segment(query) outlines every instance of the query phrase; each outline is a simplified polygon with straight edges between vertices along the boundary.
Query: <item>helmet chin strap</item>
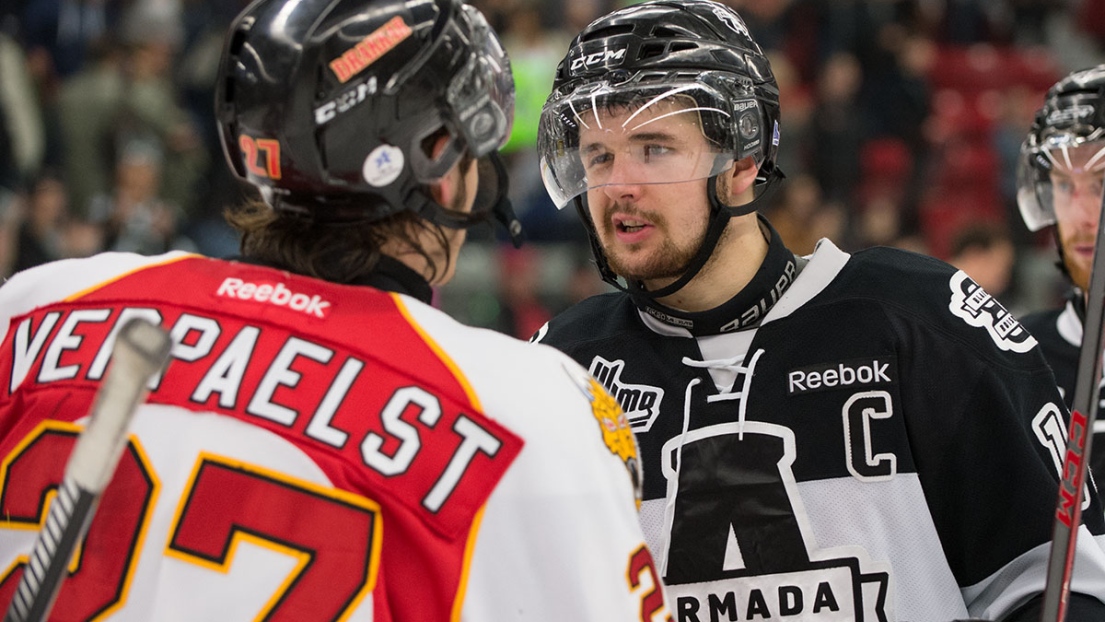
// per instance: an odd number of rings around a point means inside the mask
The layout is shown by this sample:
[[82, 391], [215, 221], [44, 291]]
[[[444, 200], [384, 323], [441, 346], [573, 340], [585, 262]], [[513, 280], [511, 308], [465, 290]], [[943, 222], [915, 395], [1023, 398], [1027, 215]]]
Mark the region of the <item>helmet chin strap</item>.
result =
[[[524, 240], [523, 228], [513, 209], [512, 204], [508, 196], [508, 178], [506, 170], [497, 152], [493, 152], [486, 157], [497, 177], [497, 193], [491, 208], [477, 213], [464, 214], [445, 208], [428, 196], [423, 193], [422, 204], [417, 210], [420, 216], [437, 225], [454, 229], [467, 229], [485, 222], [492, 217], [505, 228], [515, 248], [520, 248]], [[486, 182], [481, 181], [481, 186]]]
[[616, 288], [629, 294], [640, 303], [645, 304], [670, 295], [680, 290], [696, 277], [712, 255], [730, 219], [752, 213], [772, 195], [785, 175], [777, 167], [772, 167], [767, 176], [762, 192], [750, 202], [736, 207], [723, 204], [718, 197], [716, 189], [717, 175], [707, 178], [707, 192], [711, 210], [711, 216], [703, 241], [679, 278], [671, 284], [653, 291], [645, 289], [640, 282], [626, 279], [627, 286], [623, 286], [607, 261], [589, 212], [585, 194], [575, 198], [575, 205], [588, 231], [591, 248], [603, 280]]
[[[520, 248], [524, 240], [523, 226], [515, 213], [508, 197], [508, 178], [506, 169], [497, 152], [493, 152], [479, 161], [480, 167], [485, 159], [495, 176], [496, 190], [490, 207], [473, 213], [464, 213], [449, 209], [439, 204], [425, 188], [417, 188], [409, 193], [407, 202], [402, 209], [391, 212], [412, 211], [433, 224], [453, 229], [467, 229], [486, 222], [492, 217], [506, 229], [515, 248]], [[363, 197], [350, 195], [333, 198], [310, 196], [297, 201], [295, 197], [286, 197], [263, 186], [261, 190], [265, 199], [274, 209], [311, 221], [334, 226], [344, 226], [357, 223], [371, 222], [380, 219], [362, 205]], [[327, 210], [310, 209], [298, 206], [300, 202], [307, 205], [327, 202]], [[480, 172], [480, 187], [488, 182]]]

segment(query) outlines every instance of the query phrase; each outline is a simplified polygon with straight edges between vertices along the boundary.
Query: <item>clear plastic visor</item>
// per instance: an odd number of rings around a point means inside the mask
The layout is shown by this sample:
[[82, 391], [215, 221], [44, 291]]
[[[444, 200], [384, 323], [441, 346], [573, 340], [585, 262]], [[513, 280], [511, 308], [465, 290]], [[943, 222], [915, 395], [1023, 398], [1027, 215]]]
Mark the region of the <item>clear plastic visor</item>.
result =
[[389, 87], [405, 84], [426, 65], [437, 68], [457, 67], [452, 76], [442, 76], [429, 72], [427, 79], [434, 80], [446, 77], [445, 99], [459, 123], [458, 132], [463, 135], [468, 150], [474, 157], [481, 158], [503, 146], [510, 136], [514, 115], [515, 91], [509, 60], [504, 48], [484, 17], [477, 9], [467, 4], [459, 6], [456, 15], [446, 24], [445, 29], [433, 46], [426, 48], [394, 77], [389, 82]]
[[1088, 137], [1065, 133], [1049, 135], [1040, 146], [1023, 145], [1018, 162], [1017, 179], [1017, 194], [1018, 206], [1025, 224], [1033, 232], [1056, 223], [1058, 218], [1073, 209], [1092, 209], [1100, 212], [1103, 184], [1105, 177], [1105, 137], [1097, 133]]
[[472, 51], [467, 62], [452, 80], [446, 92], [446, 98], [457, 113], [471, 152], [477, 157], [482, 157], [502, 146], [510, 136], [514, 115], [514, 83], [507, 54], [482, 14], [470, 5], [462, 5], [457, 24], [452, 24], [459, 36], [467, 38]]
[[542, 113], [538, 140], [542, 178], [553, 202], [561, 208], [581, 194], [611, 186], [675, 184], [705, 179], [731, 167], [737, 150], [734, 137], [725, 129], [731, 126], [732, 108], [716, 91], [702, 84], [639, 86], [624, 89], [600, 83], [571, 97], [547, 104]]

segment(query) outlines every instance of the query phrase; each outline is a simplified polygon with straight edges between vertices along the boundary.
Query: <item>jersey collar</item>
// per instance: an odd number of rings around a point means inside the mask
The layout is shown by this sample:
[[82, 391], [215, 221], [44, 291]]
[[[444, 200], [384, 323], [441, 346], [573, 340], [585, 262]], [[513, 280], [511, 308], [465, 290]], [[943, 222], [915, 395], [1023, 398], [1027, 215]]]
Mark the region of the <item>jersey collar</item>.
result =
[[728, 301], [710, 310], [698, 312], [688, 312], [675, 309], [644, 297], [634, 297], [634, 302], [647, 323], [655, 320], [680, 332], [684, 330], [695, 336], [713, 335], [743, 330], [757, 326], [794, 281], [798, 271], [798, 261], [793, 252], [787, 249], [780, 236], [761, 214], [758, 219], [769, 236], [769, 247], [763, 262], [749, 284]]
[[[377, 265], [368, 275], [347, 284], [351, 285], [366, 286], [386, 291], [404, 294], [415, 298], [426, 304], [431, 304], [433, 295], [432, 288], [423, 276], [402, 262], [390, 256], [381, 254]], [[233, 260], [294, 272], [285, 266], [248, 257], [234, 257]]]

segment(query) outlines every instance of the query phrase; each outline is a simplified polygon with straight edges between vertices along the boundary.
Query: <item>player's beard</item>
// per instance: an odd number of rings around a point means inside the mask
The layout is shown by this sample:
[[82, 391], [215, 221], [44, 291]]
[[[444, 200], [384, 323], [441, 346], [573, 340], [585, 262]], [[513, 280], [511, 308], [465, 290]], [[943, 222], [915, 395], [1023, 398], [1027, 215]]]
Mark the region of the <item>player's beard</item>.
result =
[[1084, 292], [1087, 292], [1087, 288], [1090, 287], [1090, 269], [1071, 261], [1071, 252], [1066, 252], [1063, 257], [1063, 263], [1066, 268], [1066, 274], [1071, 276], [1071, 282]]
[[[679, 246], [669, 234], [669, 228], [665, 219], [658, 214], [634, 209], [629, 209], [614, 203], [606, 212], [602, 226], [603, 250], [611, 270], [615, 273], [629, 280], [642, 281], [677, 278], [684, 273], [703, 241], [705, 232], [698, 236], [686, 247]], [[650, 252], [649, 256], [643, 259], [639, 256], [630, 258], [632, 254], [640, 255], [639, 245], [623, 245], [616, 241], [615, 228], [610, 215], [618, 211], [633, 214], [638, 214], [647, 219], [662, 237], [658, 248]]]
[[1062, 240], [1063, 250], [1063, 261], [1068, 274], [1072, 282], [1084, 292], [1088, 291], [1092, 261], [1088, 267], [1080, 261], [1075, 261], [1076, 258], [1081, 260], [1081, 256], [1075, 254], [1072, 250], [1075, 246], [1095, 243], [1095, 238], [1077, 234]]

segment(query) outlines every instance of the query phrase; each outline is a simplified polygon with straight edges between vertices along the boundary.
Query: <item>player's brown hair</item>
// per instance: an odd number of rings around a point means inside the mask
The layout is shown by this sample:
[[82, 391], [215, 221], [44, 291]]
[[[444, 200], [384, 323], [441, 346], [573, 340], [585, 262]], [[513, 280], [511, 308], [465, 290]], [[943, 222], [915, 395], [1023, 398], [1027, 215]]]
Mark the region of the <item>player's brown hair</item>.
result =
[[354, 283], [371, 273], [377, 266], [383, 245], [391, 239], [425, 258], [432, 271], [429, 280], [433, 280], [445, 267], [436, 265], [427, 251], [418, 241], [418, 230], [430, 230], [448, 252], [450, 244], [444, 230], [411, 212], [402, 212], [380, 221], [343, 223], [320, 222], [289, 213], [275, 211], [261, 200], [253, 200], [225, 212], [227, 222], [241, 234], [240, 250], [245, 257], [281, 267], [290, 271], [337, 283]]
[[[448, 271], [451, 254], [451, 243], [443, 227], [424, 219], [412, 211], [402, 211], [382, 220], [341, 222], [314, 220], [311, 215], [273, 209], [263, 201], [256, 199], [226, 210], [224, 215], [228, 223], [241, 234], [240, 251], [245, 257], [284, 268], [293, 272], [337, 283], [353, 283], [361, 280], [376, 268], [383, 247], [389, 240], [423, 257], [430, 270], [427, 280], [433, 282], [439, 274]], [[430, 231], [445, 253], [445, 265], [440, 267], [419, 240], [421, 230]], [[458, 180], [457, 205], [448, 206], [454, 211], [459, 210], [467, 192], [465, 177], [461, 175]], [[471, 155], [466, 153], [458, 164], [460, 170], [466, 170], [473, 162]], [[428, 152], [440, 132], [424, 139], [422, 147]]]

